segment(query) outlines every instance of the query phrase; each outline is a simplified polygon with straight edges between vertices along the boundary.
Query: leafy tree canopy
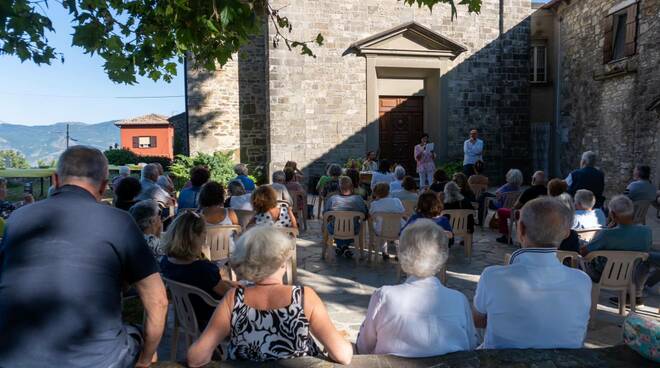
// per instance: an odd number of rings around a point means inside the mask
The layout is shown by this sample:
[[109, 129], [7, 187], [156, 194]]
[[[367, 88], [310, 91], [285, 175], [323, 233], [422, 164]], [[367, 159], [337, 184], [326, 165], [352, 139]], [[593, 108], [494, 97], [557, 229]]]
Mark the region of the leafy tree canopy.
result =
[[0, 150], [0, 169], [10, 168], [23, 169], [27, 169], [31, 167], [29, 163], [23, 154], [18, 151], [12, 150]]
[[[276, 30], [274, 41], [275, 46], [283, 43], [290, 50], [298, 50], [301, 54], [314, 57], [313, 46], [322, 46], [324, 40], [322, 34], [308, 40], [289, 39], [293, 26], [285, 15], [286, 9], [274, 9], [268, 0], [0, 0], [0, 54], [16, 55], [21, 61], [30, 60], [37, 64], [49, 64], [56, 59], [64, 60], [64, 56], [51, 46], [46, 37], [47, 31], [55, 31], [46, 11], [51, 4], [64, 7], [71, 14], [73, 29], [72, 44], [84, 49], [85, 53], [100, 55], [104, 60], [104, 68], [109, 78], [114, 82], [130, 84], [136, 83], [136, 75], [146, 76], [156, 81], [161, 79], [169, 82], [176, 74], [177, 62], [181, 63], [187, 53], [194, 55], [195, 66], [213, 70], [218, 65], [224, 65], [240, 47], [248, 42], [250, 36], [258, 33], [264, 19], [272, 23]], [[469, 12], [479, 13], [482, 0], [399, 0], [411, 6], [415, 5], [432, 9], [437, 3], [451, 4], [452, 18], [456, 15], [458, 5], [466, 5]]]

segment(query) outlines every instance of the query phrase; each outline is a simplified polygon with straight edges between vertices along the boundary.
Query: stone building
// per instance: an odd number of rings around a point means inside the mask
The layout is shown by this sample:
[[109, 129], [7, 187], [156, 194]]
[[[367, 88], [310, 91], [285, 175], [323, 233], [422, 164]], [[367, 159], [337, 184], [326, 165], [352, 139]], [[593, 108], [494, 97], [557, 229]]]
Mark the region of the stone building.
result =
[[272, 0], [271, 5], [282, 10], [294, 26], [291, 38], [306, 40], [321, 32], [326, 40], [324, 46], [313, 48], [317, 58], [305, 57], [282, 46], [273, 48], [274, 27], [270, 24], [228, 64], [215, 72], [187, 69], [187, 102], [190, 152], [232, 150], [241, 161], [270, 170], [282, 167], [286, 161], [293, 160], [310, 172], [320, 173], [328, 162], [345, 162], [348, 158], [363, 157], [367, 150], [377, 150], [381, 158], [394, 159], [413, 171], [412, 150], [423, 132], [430, 133], [441, 163], [462, 160], [462, 145], [471, 127], [478, 127], [486, 143], [485, 158], [491, 174], [498, 176], [511, 166], [531, 171], [529, 59], [531, 1], [527, 0], [484, 0], [480, 15], [468, 14], [466, 8], [459, 6], [458, 17], [452, 21], [449, 6], [437, 5], [432, 12], [425, 8], [410, 7], [397, 0], [352, 0], [340, 2], [327, 0]]
[[606, 173], [606, 193], [610, 195], [621, 192], [631, 178], [634, 165], [638, 163], [651, 166], [656, 183], [660, 182], [660, 119], [656, 111], [660, 98], [660, 0], [553, 0], [543, 7], [554, 13], [555, 51], [556, 58], [549, 63], [555, 66], [558, 77], [555, 84], [556, 118], [558, 125], [554, 135], [556, 149], [553, 154], [562, 174], [566, 174], [578, 165], [581, 151], [594, 150], [600, 157], [599, 167]]

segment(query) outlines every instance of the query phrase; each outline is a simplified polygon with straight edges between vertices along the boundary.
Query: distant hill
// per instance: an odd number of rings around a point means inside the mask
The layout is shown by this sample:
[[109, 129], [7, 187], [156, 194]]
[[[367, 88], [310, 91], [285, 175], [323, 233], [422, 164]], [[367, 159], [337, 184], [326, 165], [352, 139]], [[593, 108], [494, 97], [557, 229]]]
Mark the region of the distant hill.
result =
[[19, 151], [26, 156], [27, 160], [32, 164], [36, 164], [38, 160], [47, 160], [56, 159], [66, 147], [66, 125], [69, 124], [70, 137], [77, 141], [70, 141], [71, 145], [81, 144], [88, 145], [104, 150], [120, 142], [120, 129], [114, 125], [115, 120], [96, 124], [88, 124], [77, 122], [63, 122], [50, 125], [30, 126], [0, 123], [0, 150], [11, 149]]

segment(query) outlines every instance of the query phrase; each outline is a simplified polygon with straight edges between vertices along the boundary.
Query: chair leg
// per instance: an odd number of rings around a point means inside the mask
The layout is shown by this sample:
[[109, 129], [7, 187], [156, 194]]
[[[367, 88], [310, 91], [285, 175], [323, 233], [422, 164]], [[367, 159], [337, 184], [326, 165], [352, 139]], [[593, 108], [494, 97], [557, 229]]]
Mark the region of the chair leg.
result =
[[627, 294], [628, 294], [626, 290], [624, 290], [619, 293], [619, 314], [623, 316], [624, 314], [625, 316], [625, 305]]
[[464, 236], [464, 240], [465, 254], [468, 259], [468, 262], [471, 262], [472, 251], [473, 241], [473, 234], [468, 234]]
[[595, 326], [595, 315], [596, 315], [599, 298], [600, 289], [598, 284], [592, 283], [591, 303], [590, 316], [590, 320], [589, 324], [591, 327]]
[[175, 362], [177, 361], [177, 351], [179, 335], [178, 321], [175, 310], [174, 312], [174, 327], [172, 332], [171, 343], [170, 361]]
[[630, 310], [631, 312], [635, 312], [636, 308], [636, 287], [634, 283], [633, 282], [629, 289], [630, 301]]

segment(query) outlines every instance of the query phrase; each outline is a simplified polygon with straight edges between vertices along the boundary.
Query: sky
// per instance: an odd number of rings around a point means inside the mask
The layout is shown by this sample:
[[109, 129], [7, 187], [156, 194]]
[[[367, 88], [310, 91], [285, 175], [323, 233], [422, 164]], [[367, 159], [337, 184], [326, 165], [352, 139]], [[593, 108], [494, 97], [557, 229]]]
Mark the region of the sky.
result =
[[[0, 123], [7, 123], [31, 125], [44, 125], [59, 122], [74, 122], [95, 123], [132, 117], [150, 113], [157, 113], [169, 116], [185, 110], [183, 67], [179, 65], [178, 74], [172, 82], [155, 82], [146, 78], [138, 78], [138, 84], [132, 86], [115, 83], [109, 80], [103, 68], [103, 59], [97, 56], [85, 55], [81, 48], [71, 46], [71, 35], [73, 31], [68, 13], [56, 2], [49, 2], [50, 8], [46, 12], [53, 22], [56, 32], [48, 35], [49, 43], [64, 55], [65, 61], [53, 60], [50, 65], [38, 66], [29, 61], [22, 63], [16, 56], [0, 55]], [[155, 98], [141, 99], [117, 97], [153, 97], [156, 96], [180, 96], [175, 98]]]

